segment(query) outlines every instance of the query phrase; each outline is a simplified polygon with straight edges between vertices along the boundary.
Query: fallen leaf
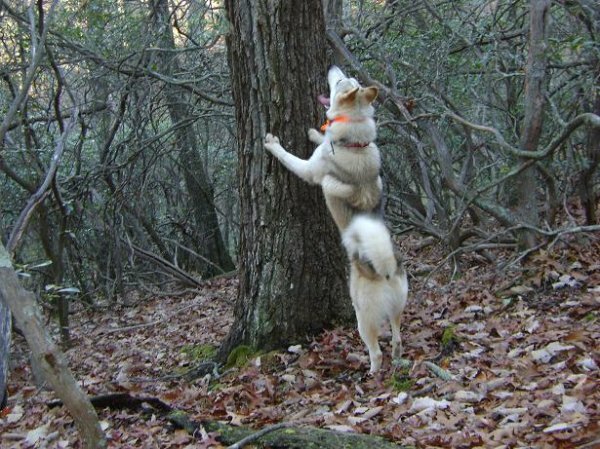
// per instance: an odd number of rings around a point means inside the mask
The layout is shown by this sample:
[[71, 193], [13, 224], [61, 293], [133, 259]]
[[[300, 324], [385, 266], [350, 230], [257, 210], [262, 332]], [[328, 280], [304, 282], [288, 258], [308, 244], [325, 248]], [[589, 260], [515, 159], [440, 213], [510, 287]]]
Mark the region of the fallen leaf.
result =
[[23, 406], [17, 405], [6, 415], [6, 419], [7, 423], [12, 424], [17, 422], [23, 417], [24, 411], [22, 407]]
[[299, 345], [294, 345], [287, 348], [288, 352], [295, 354], [300, 354], [303, 352], [302, 347], [302, 345], [298, 344]]
[[408, 395], [406, 392], [401, 392], [394, 398], [392, 398], [392, 402], [400, 405], [406, 402]]
[[419, 398], [414, 400], [409, 411], [409, 412], [413, 413], [420, 412], [424, 410], [428, 410], [445, 409], [450, 406], [450, 402], [446, 400], [437, 400], [427, 397]]
[[363, 414], [363, 417], [368, 420], [378, 415], [383, 410], [383, 406], [380, 406], [372, 408]]
[[531, 351], [531, 356], [533, 360], [539, 363], [548, 363], [554, 356], [560, 352], [570, 350], [575, 348], [571, 345], [563, 345], [558, 342], [552, 342], [543, 348], [538, 350]]
[[41, 440], [46, 438], [48, 434], [48, 430], [49, 424], [45, 424], [29, 431], [26, 436], [25, 441], [26, 444], [32, 446], [36, 444]]
[[586, 357], [581, 359], [580, 359], [576, 362], [579, 367], [587, 371], [594, 371], [598, 370], [598, 366], [595, 361], [595, 360], [590, 357]]
[[481, 394], [471, 391], [460, 390], [454, 394], [454, 400], [465, 403], [474, 403], [479, 402], [481, 401], [483, 397]]
[[573, 396], [563, 395], [561, 409], [561, 413], [577, 413], [586, 414], [586, 408], [580, 400]]
[[550, 426], [543, 429], [544, 434], [545, 433], [549, 433], [563, 431], [572, 429], [578, 426], [580, 424], [576, 423], [566, 423], [562, 422]]
[[339, 424], [335, 425], [328, 425], [324, 427], [335, 431], [347, 433], [352, 433], [356, 431], [353, 427], [346, 425]]

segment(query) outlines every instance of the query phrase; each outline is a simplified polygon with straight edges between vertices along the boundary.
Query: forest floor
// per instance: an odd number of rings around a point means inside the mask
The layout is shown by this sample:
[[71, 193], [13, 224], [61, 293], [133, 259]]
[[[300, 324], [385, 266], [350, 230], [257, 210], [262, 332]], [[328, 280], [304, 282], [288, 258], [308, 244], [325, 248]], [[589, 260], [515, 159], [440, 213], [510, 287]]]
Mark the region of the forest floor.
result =
[[[421, 448], [600, 448], [600, 237], [578, 235], [550, 251], [533, 254], [526, 267], [500, 268], [510, 254], [497, 254], [493, 265], [474, 255], [461, 258], [461, 270], [453, 273], [448, 265], [426, 277], [440, 260], [439, 248], [411, 249], [418, 246], [411, 236], [402, 241], [412, 279], [403, 332], [404, 362], [393, 366], [389, 360], [390, 340], [383, 338], [384, 370], [375, 376], [368, 376], [368, 356], [355, 328], [341, 328], [325, 331], [313, 340], [281, 351], [249, 356], [247, 363], [229, 368], [219, 378], [183, 376], [224, 339], [232, 320], [232, 308], [236, 295], [236, 281], [230, 278], [207, 282], [203, 289], [182, 296], [156, 295], [94, 310], [76, 307], [72, 319], [73, 346], [66, 354], [81, 385], [91, 396], [124, 391], [136, 397], [157, 398], [172, 407], [186, 412], [194, 421], [215, 420], [258, 428], [283, 421], [344, 431], [381, 435], [406, 446]], [[48, 408], [53, 392], [34, 386], [25, 341], [17, 335], [13, 347], [13, 366], [9, 384], [9, 402], [0, 419], [0, 446], [8, 448], [81, 448], [72, 420], [62, 407]], [[112, 448], [220, 448], [213, 434], [202, 432], [194, 436], [173, 428], [160, 412], [148, 405], [136, 410], [115, 406], [98, 410]]]

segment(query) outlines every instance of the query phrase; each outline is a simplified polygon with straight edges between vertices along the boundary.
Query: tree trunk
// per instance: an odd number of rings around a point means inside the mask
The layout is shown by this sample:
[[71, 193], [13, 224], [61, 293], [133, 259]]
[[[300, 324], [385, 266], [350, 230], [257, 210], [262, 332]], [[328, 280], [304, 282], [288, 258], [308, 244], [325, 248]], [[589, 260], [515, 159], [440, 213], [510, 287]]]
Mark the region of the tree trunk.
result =
[[343, 0], [323, 0], [323, 7], [325, 18], [327, 28], [331, 28], [337, 32], [335, 33], [339, 33], [339, 29], [342, 25], [343, 7]]
[[[587, 162], [586, 168], [582, 171], [579, 186], [580, 196], [585, 211], [586, 225], [593, 225], [597, 224], [597, 195], [595, 188], [594, 176], [600, 164], [600, 128], [595, 128], [589, 131], [585, 149], [584, 149]], [[597, 89], [595, 96], [594, 103], [594, 114], [600, 115], [600, 94]], [[600, 82], [596, 83], [600, 86]]]
[[64, 355], [52, 341], [45, 331], [42, 320], [40, 309], [32, 293], [23, 289], [12, 267], [9, 256], [4, 247], [0, 243], [0, 302], [4, 302], [10, 309], [18, 326], [23, 332], [36, 363], [41, 367], [45, 378], [66, 406], [74, 420], [88, 449], [106, 448], [106, 442], [104, 434], [100, 427], [98, 417], [88, 398], [80, 388], [67, 366]]
[[[531, 0], [530, 4], [529, 37], [529, 50], [525, 78], [524, 116], [520, 139], [520, 149], [526, 151], [535, 151], [538, 146], [542, 129], [545, 98], [545, 75], [547, 63], [547, 39], [550, 8], [550, 0]], [[539, 222], [539, 212], [536, 195], [538, 186], [536, 180], [536, 168], [532, 166], [525, 170], [516, 180], [515, 192], [516, 196], [516, 212], [522, 224], [536, 227]], [[529, 248], [535, 246], [535, 234], [530, 230], [523, 230], [519, 235], [520, 247]]]
[[[179, 161], [189, 198], [189, 203], [193, 210], [196, 240], [194, 245], [197, 252], [211, 263], [202, 260], [198, 262], [198, 269], [205, 278], [231, 271], [235, 268], [234, 264], [225, 247], [219, 226], [213, 195], [213, 190], [208, 180], [208, 174], [204, 166], [200, 153], [196, 134], [192, 125], [187, 126], [175, 126], [175, 133], [176, 143], [179, 148]], [[182, 88], [176, 84], [166, 83], [164, 91], [166, 102], [173, 125], [188, 122], [194, 124], [192, 109], [188, 102], [189, 94]], [[156, 0], [154, 4], [155, 26], [159, 33], [159, 39], [165, 48], [176, 50], [170, 18], [168, 0]], [[167, 56], [159, 58], [159, 66], [164, 74], [171, 76], [180, 72], [176, 51], [171, 54], [167, 52]]]
[[307, 158], [313, 151], [306, 134], [307, 128], [318, 124], [323, 120], [324, 112], [316, 100], [316, 95], [326, 90], [325, 25], [320, 1], [254, 0], [247, 1], [227, 0], [226, 5], [231, 26], [227, 44], [233, 95], [236, 107], [241, 222], [239, 266], [240, 283], [233, 327], [220, 352], [221, 357], [241, 343], [264, 349], [280, 347], [318, 333], [338, 321], [348, 321], [353, 315], [345, 279], [346, 263], [335, 226], [327, 211], [320, 188], [308, 185], [290, 173], [263, 149], [263, 139], [267, 131], [279, 136], [283, 145], [302, 158]]
[[[326, 26], [327, 30], [332, 30], [339, 34], [343, 26], [343, 16], [344, 0], [323, 0], [323, 8]], [[330, 46], [327, 44], [326, 49], [327, 57], [331, 59], [335, 65], [343, 65], [343, 57]]]
[[12, 328], [11, 315], [10, 310], [4, 301], [0, 296], [0, 411], [5, 406], [7, 398], [7, 390], [8, 368], [10, 357], [11, 336]]

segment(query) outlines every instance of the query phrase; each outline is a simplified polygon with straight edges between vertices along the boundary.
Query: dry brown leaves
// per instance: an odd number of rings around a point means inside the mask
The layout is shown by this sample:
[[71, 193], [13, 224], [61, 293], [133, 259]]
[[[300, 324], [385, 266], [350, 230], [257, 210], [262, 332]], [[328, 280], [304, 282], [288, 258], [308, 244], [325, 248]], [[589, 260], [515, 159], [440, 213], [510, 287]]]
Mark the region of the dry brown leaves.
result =
[[[164, 377], [194, 365], [182, 349], [184, 345], [205, 343], [218, 344], [228, 331], [236, 285], [232, 280], [208, 285], [195, 296], [148, 300], [130, 307], [116, 306], [97, 312], [79, 310], [73, 317], [74, 347], [68, 353], [71, 365], [85, 390], [92, 395], [115, 391], [156, 397], [187, 412], [196, 420], [211, 419], [259, 427], [286, 420], [343, 431], [381, 434], [402, 444], [426, 448], [576, 448], [594, 440], [600, 432], [600, 315], [600, 243], [592, 240], [583, 245], [573, 245], [536, 254], [524, 270], [500, 273], [488, 265], [465, 261], [461, 278], [450, 281], [442, 270], [426, 283], [413, 278], [403, 334], [405, 367], [394, 366], [386, 358], [383, 373], [368, 377], [368, 357], [355, 329], [336, 329], [324, 332], [312, 342], [255, 357], [244, 368], [231, 370], [218, 380], [207, 376], [192, 382]], [[45, 404], [53, 394], [33, 387], [24, 342], [18, 338], [14, 347], [9, 406], [0, 419], [1, 447], [81, 447], [71, 419], [63, 409], [48, 409]], [[213, 435], [191, 436], [180, 430], [174, 430], [150, 407], [145, 411], [99, 410], [111, 448], [154, 448], [219, 447]], [[432, 362], [452, 376], [448, 381], [440, 378], [430, 368]], [[444, 346], [441, 342], [444, 329], [452, 329], [452, 343]], [[422, 254], [409, 254], [408, 259], [424, 263]], [[390, 355], [389, 338], [383, 341], [384, 354]], [[139, 379], [163, 379], [146, 383]], [[148, 324], [128, 330], [129, 325]]]

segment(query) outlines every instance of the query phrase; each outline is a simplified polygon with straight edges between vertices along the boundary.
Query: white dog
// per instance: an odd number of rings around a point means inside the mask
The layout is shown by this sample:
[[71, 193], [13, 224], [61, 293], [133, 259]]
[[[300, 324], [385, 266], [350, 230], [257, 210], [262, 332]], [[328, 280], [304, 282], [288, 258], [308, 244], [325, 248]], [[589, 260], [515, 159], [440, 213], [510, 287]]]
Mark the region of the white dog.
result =
[[376, 127], [373, 119], [374, 109], [372, 104], [378, 93], [378, 89], [373, 86], [364, 88], [353, 78], [346, 77], [340, 69], [334, 66], [328, 71], [328, 80], [330, 91], [329, 99], [320, 96], [321, 102], [328, 106], [327, 114], [328, 122], [323, 127], [324, 135], [313, 129], [308, 130], [309, 139], [318, 145], [310, 159], [306, 160], [301, 159], [288, 152], [281, 146], [278, 138], [270, 134], [266, 135], [264, 145], [286, 168], [309, 183], [321, 185], [328, 208], [338, 228], [343, 231], [357, 212], [370, 212], [376, 209], [381, 202], [382, 190], [382, 182], [379, 174], [381, 166], [380, 154], [374, 142], [376, 135]]
[[384, 323], [387, 319], [391, 325], [392, 337], [392, 356], [396, 359], [402, 355], [402, 347], [400, 331], [401, 317], [406, 304], [408, 292], [408, 282], [406, 272], [395, 256], [393, 243], [389, 232], [381, 219], [367, 215], [356, 215], [342, 235], [342, 241], [351, 262], [350, 283], [350, 292], [358, 323], [359, 334], [367, 347], [370, 359], [370, 373], [378, 372], [382, 363], [382, 353], [378, 340]]

